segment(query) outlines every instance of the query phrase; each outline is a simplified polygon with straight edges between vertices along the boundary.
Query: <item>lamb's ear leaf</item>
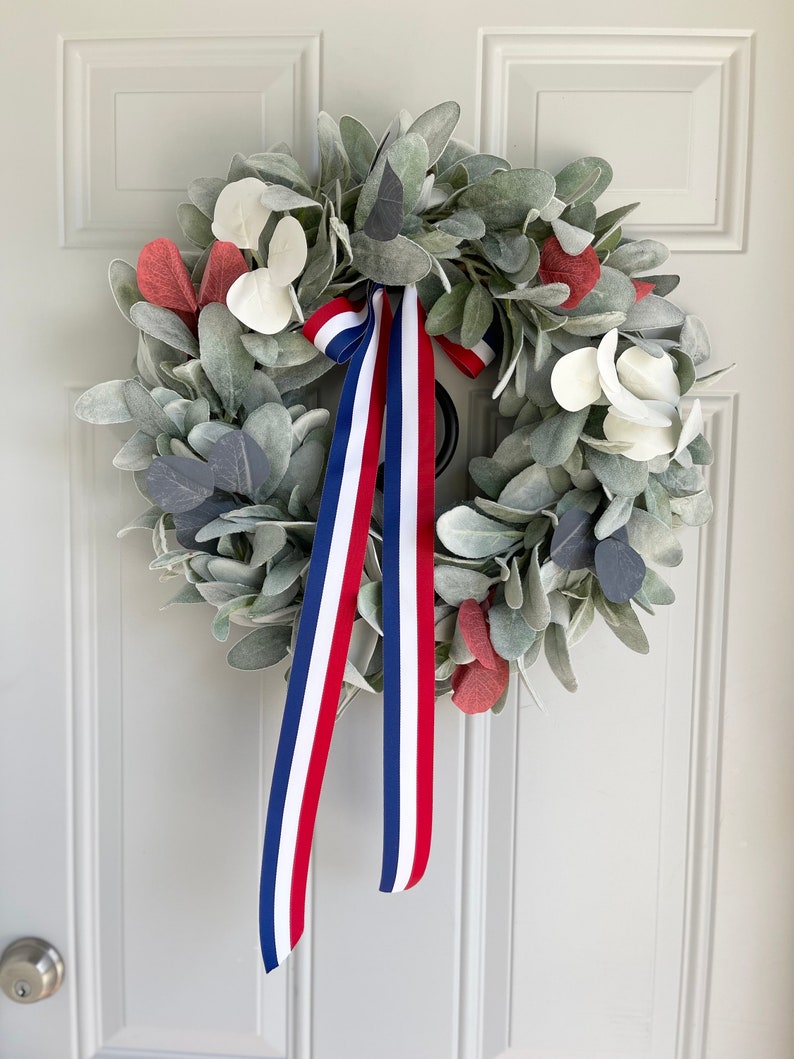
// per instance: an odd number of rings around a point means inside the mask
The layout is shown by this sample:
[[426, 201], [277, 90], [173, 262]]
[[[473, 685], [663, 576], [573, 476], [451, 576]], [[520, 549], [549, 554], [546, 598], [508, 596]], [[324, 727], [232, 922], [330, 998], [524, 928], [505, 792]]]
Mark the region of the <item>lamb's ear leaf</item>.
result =
[[238, 641], [227, 654], [227, 661], [231, 667], [242, 670], [258, 670], [272, 667], [286, 657], [289, 651], [292, 630], [291, 626], [273, 626], [258, 628]]

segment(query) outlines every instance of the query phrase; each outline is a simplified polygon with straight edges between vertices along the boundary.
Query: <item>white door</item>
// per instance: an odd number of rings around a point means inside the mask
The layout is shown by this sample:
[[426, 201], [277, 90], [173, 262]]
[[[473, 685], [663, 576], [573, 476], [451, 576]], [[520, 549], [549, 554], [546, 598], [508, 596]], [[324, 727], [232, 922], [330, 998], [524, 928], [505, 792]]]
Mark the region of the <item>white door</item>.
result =
[[[782, 307], [792, 282], [790, 14], [777, 0], [672, 2], [661, 11], [618, 0], [537, 11], [556, 28], [524, 28], [537, 14], [523, 2], [372, 5], [218, 3], [105, 5], [45, 0], [7, 12], [0, 67], [4, 142], [2, 291], [4, 612], [0, 760], [0, 947], [28, 934], [47, 938], [65, 957], [64, 987], [39, 1005], [0, 1000], [0, 1059], [253, 1059], [493, 1059], [502, 1052], [535, 1059], [791, 1059], [794, 934], [789, 614], [794, 580], [790, 554], [789, 405], [794, 375]], [[316, 835], [309, 930], [286, 966], [264, 979], [256, 939], [256, 894], [264, 805], [284, 694], [281, 674], [259, 677], [228, 671], [201, 608], [158, 611], [170, 590], [147, 573], [148, 541], [114, 536], [139, 504], [110, 462], [119, 436], [79, 424], [70, 414], [75, 395], [98, 380], [126, 376], [134, 338], [106, 291], [107, 263], [160, 234], [176, 234], [174, 208], [192, 176], [222, 171], [230, 155], [288, 139], [308, 163], [317, 108], [352, 113], [379, 129], [401, 105], [415, 113], [447, 97], [463, 104], [462, 135], [514, 160], [550, 168], [582, 153], [600, 153], [613, 161], [619, 200], [643, 199], [637, 228], [673, 245], [682, 303], [710, 323], [717, 367], [736, 361], [740, 367], [707, 401], [717, 515], [706, 532], [690, 535], [675, 608], [651, 621], [652, 655], [638, 660], [603, 632], [576, 655], [582, 689], [574, 699], [538, 671], [539, 711], [523, 694], [498, 718], [465, 719], [446, 701], [438, 706], [435, 838], [429, 874], [416, 890], [394, 898], [379, 894], [380, 724], [377, 703], [356, 700], [336, 732]], [[459, 389], [473, 447], [490, 444], [486, 397]]]

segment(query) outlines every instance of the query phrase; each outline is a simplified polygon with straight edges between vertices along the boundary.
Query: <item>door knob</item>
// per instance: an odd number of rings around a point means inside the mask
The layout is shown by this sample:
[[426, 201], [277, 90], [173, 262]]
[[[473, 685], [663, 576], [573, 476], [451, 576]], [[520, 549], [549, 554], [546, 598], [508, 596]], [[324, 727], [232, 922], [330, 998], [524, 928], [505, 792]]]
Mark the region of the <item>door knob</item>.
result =
[[12, 942], [0, 957], [0, 988], [12, 1000], [19, 1003], [31, 1003], [45, 999], [55, 993], [63, 982], [64, 964], [59, 952], [47, 942], [39, 938], [27, 937]]

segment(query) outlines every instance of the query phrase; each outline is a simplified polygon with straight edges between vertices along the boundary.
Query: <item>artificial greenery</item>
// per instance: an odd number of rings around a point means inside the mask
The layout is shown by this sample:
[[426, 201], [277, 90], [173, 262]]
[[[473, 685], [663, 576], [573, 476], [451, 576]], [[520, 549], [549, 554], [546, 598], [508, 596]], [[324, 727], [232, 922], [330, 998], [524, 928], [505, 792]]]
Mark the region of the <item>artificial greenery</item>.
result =
[[[706, 522], [713, 511], [701, 468], [712, 460], [697, 402], [682, 421], [679, 399], [698, 386], [696, 370], [710, 354], [705, 326], [668, 299], [679, 277], [657, 271], [669, 255], [661, 242], [627, 239], [621, 226], [637, 203], [599, 214], [595, 204], [613, 175], [603, 158], [581, 158], [556, 174], [520, 168], [453, 138], [460, 108], [447, 101], [413, 120], [403, 110], [378, 142], [356, 118], [319, 118], [320, 172], [312, 181], [283, 143], [262, 154], [233, 157], [227, 176], [193, 180], [177, 215], [190, 251], [161, 238], [142, 250], [137, 269], [119, 259], [110, 265], [110, 283], [118, 307], [139, 332], [134, 378], [100, 383], [80, 398], [76, 414], [92, 424], [133, 423], [135, 430], [113, 462], [131, 473], [149, 507], [126, 528], [151, 531], [159, 576], [186, 580], [169, 603], [211, 603], [213, 636], [226, 641], [232, 621], [251, 629], [228, 652], [228, 663], [240, 669], [266, 669], [289, 655], [300, 610], [331, 432], [329, 411], [312, 407], [306, 393], [333, 364], [300, 333], [303, 320], [335, 295], [363, 296], [368, 280], [392, 287], [416, 283], [430, 332], [472, 349], [493, 326], [501, 337], [493, 379], [495, 403], [512, 430], [493, 453], [473, 459], [469, 471], [479, 493], [438, 517], [435, 577], [437, 688], [469, 713], [502, 706], [511, 670], [525, 675], [542, 653], [566, 689], [576, 689], [570, 653], [599, 613], [618, 638], [635, 652], [649, 649], [637, 612], [673, 602], [673, 592], [652, 566], [676, 566], [683, 554], [674, 529]], [[382, 689], [379, 496], [376, 500], [342, 702], [361, 690]]]

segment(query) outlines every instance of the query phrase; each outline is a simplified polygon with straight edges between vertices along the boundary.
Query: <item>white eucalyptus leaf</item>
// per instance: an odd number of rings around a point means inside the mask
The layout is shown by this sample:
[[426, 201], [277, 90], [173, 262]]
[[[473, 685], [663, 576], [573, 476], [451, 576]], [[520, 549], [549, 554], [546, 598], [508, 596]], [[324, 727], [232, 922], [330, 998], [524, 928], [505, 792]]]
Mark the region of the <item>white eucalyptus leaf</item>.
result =
[[241, 249], [257, 250], [260, 236], [271, 214], [271, 210], [262, 204], [262, 195], [266, 186], [258, 177], [249, 176], [226, 185], [220, 192], [215, 203], [212, 225], [212, 232], [218, 240], [231, 242]]

